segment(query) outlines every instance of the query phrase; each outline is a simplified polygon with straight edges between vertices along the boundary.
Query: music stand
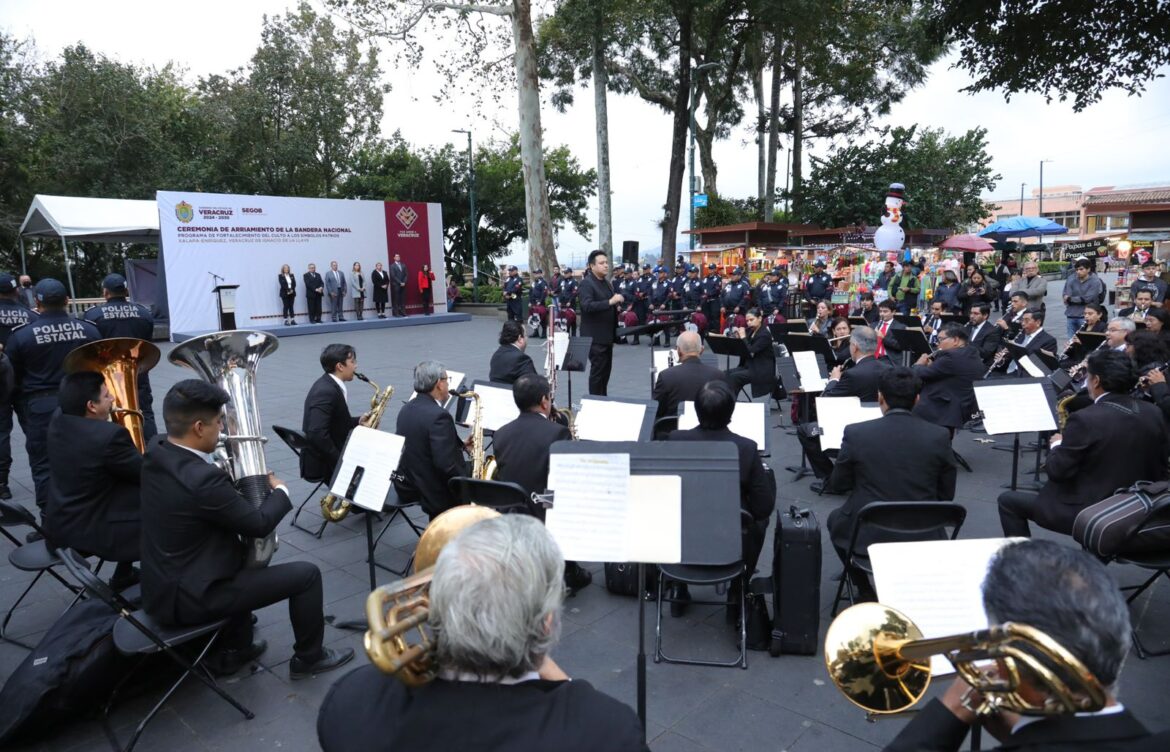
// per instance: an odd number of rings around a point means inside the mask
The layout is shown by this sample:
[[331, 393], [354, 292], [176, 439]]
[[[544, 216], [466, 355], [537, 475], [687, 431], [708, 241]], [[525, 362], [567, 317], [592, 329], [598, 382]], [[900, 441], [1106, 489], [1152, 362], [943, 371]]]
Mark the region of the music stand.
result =
[[730, 358], [734, 355], [742, 358], [746, 358], [750, 357], [750, 353], [744, 340], [739, 338], [734, 338], [719, 334], [708, 334], [708, 344], [713, 354], [726, 356], [726, 370], [730, 368]]
[[915, 328], [920, 329], [924, 326], [921, 317], [916, 314], [894, 314], [893, 319], [908, 328]]
[[[765, 403], [749, 402], [736, 402], [728, 429], [733, 433], [755, 441], [759, 453], [766, 457], [770, 456], [770, 432], [768, 428], [768, 407]], [[679, 421], [678, 426], [679, 431], [698, 427], [698, 417], [692, 400], [679, 403], [678, 410]]]
[[904, 364], [908, 359], [912, 364], [920, 356], [924, 354], [930, 355], [932, 351], [926, 335], [921, 329], [890, 329], [885, 336], [893, 339], [896, 344], [896, 349], [902, 353]]
[[[808, 422], [808, 406], [812, 394], [820, 393], [824, 388], [818, 384], [816, 389], [805, 389], [802, 385], [800, 374], [794, 357], [777, 357], [778, 375], [787, 393], [795, 400], [799, 395], [798, 408], [798, 424], [804, 424]], [[807, 463], [807, 457], [802, 443], [801, 448], [801, 461], [799, 466], [787, 466], [785, 470], [794, 473], [793, 481], [799, 480], [812, 473]], [[818, 355], [817, 360], [818, 368], [823, 374], [828, 375], [823, 358]], [[797, 425], [796, 430], [801, 430]]]
[[[561, 454], [629, 454], [630, 475], [668, 475], [681, 477], [681, 560], [687, 564], [700, 565], [726, 564], [742, 557], [739, 496], [739, 462], [735, 445], [730, 442], [606, 442], [588, 443], [560, 441], [550, 446], [550, 456]], [[639, 598], [637, 673], [637, 712], [644, 731], [646, 722], [645, 600], [641, 593], [645, 580], [645, 562], [637, 562]], [[610, 531], [616, 534], [628, 535], [630, 531]], [[551, 497], [555, 508], [555, 490]]]
[[589, 359], [589, 353], [592, 343], [592, 337], [570, 337], [565, 357], [563, 363], [557, 365], [559, 370], [567, 374], [567, 405], [572, 406], [572, 372], [585, 372]]
[[983, 419], [986, 432], [990, 435], [1013, 433], [1013, 454], [1010, 490], [1018, 490], [1017, 478], [1020, 452], [1020, 433], [1035, 431], [1039, 434], [1056, 430], [1056, 396], [1050, 381], [1045, 378], [1021, 378], [1017, 379], [1001, 379], [974, 383], [975, 396], [979, 409], [978, 416]]
[[859, 326], [870, 327], [872, 326], [867, 319], [864, 318], [864, 316], [852, 316], [852, 315], [848, 317], [848, 321], [850, 325], [855, 327]]
[[230, 331], [236, 329], [236, 320], [235, 316], [236, 306], [236, 290], [240, 288], [238, 284], [221, 284], [213, 288], [213, 292], [216, 296], [219, 319], [221, 331]]
[[[578, 440], [586, 441], [651, 441], [658, 403], [652, 400], [640, 400], [597, 395], [590, 395], [582, 399], [574, 422]], [[599, 426], [591, 417], [582, 422], [588, 405], [591, 410], [604, 414], [599, 420], [608, 420], [612, 422]], [[642, 410], [640, 420], [635, 417], [639, 409]]]

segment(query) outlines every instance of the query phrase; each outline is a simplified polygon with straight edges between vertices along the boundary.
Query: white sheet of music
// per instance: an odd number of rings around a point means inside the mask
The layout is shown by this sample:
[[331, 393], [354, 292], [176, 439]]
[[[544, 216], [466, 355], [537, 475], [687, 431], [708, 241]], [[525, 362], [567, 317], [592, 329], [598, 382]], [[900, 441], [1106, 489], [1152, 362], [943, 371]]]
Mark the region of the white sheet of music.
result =
[[1040, 383], [1015, 384], [990, 382], [983, 384], [977, 382], [973, 385], [979, 410], [983, 412], [984, 428], [989, 435], [1051, 431], [1057, 428], [1054, 415]]
[[1017, 361], [1020, 367], [1030, 376], [1034, 378], [1043, 378], [1045, 375], [1044, 371], [1035, 363], [1033, 362], [1031, 358], [1026, 357]]
[[821, 375], [815, 352], [808, 351], [792, 352], [792, 357], [798, 372], [801, 384], [801, 389], [806, 392], [819, 392], [824, 390], [827, 380]]
[[546, 527], [558, 544], [565, 559], [579, 561], [626, 561], [630, 489], [629, 454], [601, 454], [555, 453], [550, 455], [548, 485], [554, 492], [553, 506], [546, 512]]
[[[764, 451], [765, 447], [768, 415], [766, 403], [756, 403], [736, 402], [730, 424], [728, 428], [731, 432], [755, 441], [759, 451]], [[680, 430], [692, 429], [698, 426], [698, 419], [693, 402], [687, 401], [683, 403], [683, 411], [679, 418], [678, 426]]]
[[[347, 498], [354, 504], [365, 509], [377, 512], [382, 510], [392, 482], [391, 474], [397, 469], [404, 444], [404, 437], [359, 425], [351, 431], [342, 455], [340, 465], [330, 492], [341, 498]], [[363, 473], [352, 499], [348, 497], [348, 490], [357, 467], [363, 468]]]
[[879, 407], [861, 405], [858, 397], [818, 397], [816, 401], [818, 424], [823, 432], [820, 438], [822, 450], [840, 449], [844, 431], [847, 426], [881, 418], [882, 414]]
[[[511, 389], [491, 386], [481, 383], [474, 386], [474, 391], [481, 396], [483, 429], [494, 431], [519, 417], [519, 410], [516, 406]], [[469, 424], [473, 423], [474, 417], [474, 405], [469, 405], [467, 419]]]
[[584, 398], [580, 404], [580, 408], [575, 416], [574, 424], [579, 440], [606, 441], [638, 441], [648, 407], [646, 404]]
[[[912, 620], [928, 639], [986, 629], [989, 621], [983, 609], [981, 587], [992, 558], [1002, 546], [1015, 539], [993, 538], [985, 539], [883, 543], [869, 545], [869, 552], [879, 602], [900, 611]], [[932, 673], [953, 673], [954, 669], [946, 658], [936, 654], [931, 661]]]
[[660, 564], [681, 562], [681, 477], [676, 475], [631, 475], [629, 489], [629, 518], [626, 527], [626, 555], [624, 561]]
[[677, 350], [669, 349], [660, 349], [652, 351], [652, 363], [655, 370], [655, 384], [658, 376], [669, 367], [668, 363], [672, 357], [675, 366], [680, 363], [680, 357]]
[[554, 355], [556, 366], [559, 370], [563, 368], [566, 355], [567, 355], [570, 337], [569, 333], [556, 331], [549, 334], [553, 337]]

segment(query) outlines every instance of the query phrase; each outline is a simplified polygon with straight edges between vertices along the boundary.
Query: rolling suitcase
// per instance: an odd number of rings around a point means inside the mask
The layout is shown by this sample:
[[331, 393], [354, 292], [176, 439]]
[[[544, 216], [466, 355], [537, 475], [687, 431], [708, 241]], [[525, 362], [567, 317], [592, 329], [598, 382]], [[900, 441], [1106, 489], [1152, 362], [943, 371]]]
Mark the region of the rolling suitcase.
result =
[[773, 597], [773, 617], [770, 652], [773, 657], [783, 653], [811, 655], [817, 653], [819, 624], [821, 565], [821, 540], [819, 526], [811, 510], [793, 505], [787, 510], [777, 510], [772, 573]]

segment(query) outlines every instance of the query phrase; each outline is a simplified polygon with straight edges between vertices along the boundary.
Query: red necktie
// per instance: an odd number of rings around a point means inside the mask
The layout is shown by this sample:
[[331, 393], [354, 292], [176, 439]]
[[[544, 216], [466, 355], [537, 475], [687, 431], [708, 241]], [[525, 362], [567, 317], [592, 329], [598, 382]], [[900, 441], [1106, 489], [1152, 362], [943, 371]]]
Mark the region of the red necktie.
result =
[[874, 356], [879, 358], [885, 356], [884, 337], [890, 323], [883, 321], [879, 328], [879, 334], [877, 348]]

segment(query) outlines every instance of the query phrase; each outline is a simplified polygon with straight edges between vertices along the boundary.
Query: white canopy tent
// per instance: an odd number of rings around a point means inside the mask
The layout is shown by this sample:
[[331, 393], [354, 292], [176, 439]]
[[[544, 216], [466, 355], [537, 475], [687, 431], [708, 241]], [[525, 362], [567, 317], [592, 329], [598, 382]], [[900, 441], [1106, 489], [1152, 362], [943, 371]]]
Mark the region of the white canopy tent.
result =
[[159, 219], [156, 201], [36, 195], [20, 229], [20, 242], [22, 273], [26, 273], [23, 237], [61, 238], [70, 295], [75, 299], [69, 254], [67, 250], [67, 240], [97, 242], [144, 243], [155, 244], [159, 242]]

